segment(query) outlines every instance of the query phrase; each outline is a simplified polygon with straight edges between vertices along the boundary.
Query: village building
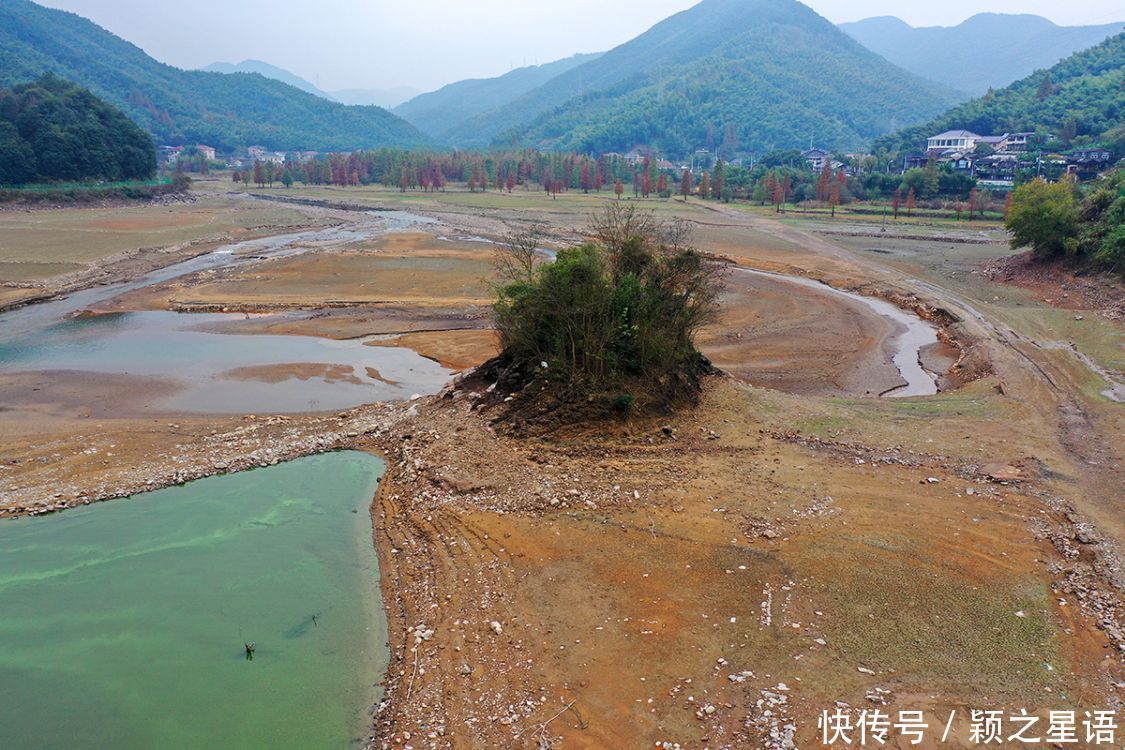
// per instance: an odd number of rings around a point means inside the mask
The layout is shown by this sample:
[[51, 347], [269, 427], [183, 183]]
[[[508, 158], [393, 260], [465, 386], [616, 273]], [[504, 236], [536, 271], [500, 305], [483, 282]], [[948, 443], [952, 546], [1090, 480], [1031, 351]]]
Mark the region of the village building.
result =
[[1112, 154], [1108, 150], [1100, 148], [1082, 149], [1072, 152], [1067, 158], [1066, 172], [1081, 180], [1092, 179], [1110, 166], [1112, 159]]
[[943, 151], [951, 149], [957, 149], [963, 151], [972, 151], [983, 137], [968, 130], [950, 130], [929, 138], [927, 142], [927, 151]]
[[818, 172], [822, 171], [827, 160], [832, 156], [831, 152], [818, 148], [812, 148], [801, 152], [802, 157], [805, 159], [809, 166], [814, 172]]

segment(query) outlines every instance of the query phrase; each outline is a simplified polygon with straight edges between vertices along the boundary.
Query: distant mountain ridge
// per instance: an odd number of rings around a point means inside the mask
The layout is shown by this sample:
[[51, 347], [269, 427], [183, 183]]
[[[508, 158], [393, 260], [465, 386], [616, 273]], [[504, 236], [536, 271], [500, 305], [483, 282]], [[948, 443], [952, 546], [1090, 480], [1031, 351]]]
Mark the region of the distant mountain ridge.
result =
[[202, 71], [227, 74], [238, 73], [256, 73], [270, 79], [282, 82], [306, 92], [333, 101], [338, 101], [337, 99], [308, 81], [284, 69], [263, 61], [250, 59], [237, 64], [223, 62], [215, 62], [201, 69]]
[[852, 23], [839, 24], [839, 28], [873, 51], [912, 73], [975, 95], [982, 95], [990, 88], [1001, 88], [1040, 69], [1047, 68], [1075, 53], [1098, 44], [1123, 30], [1125, 22], [1091, 26], [1063, 27], [1037, 15], [980, 13], [955, 26], [916, 28], [893, 16], [875, 17]]
[[982, 135], [998, 135], [1007, 132], [1042, 132], [1058, 136], [1067, 128], [1073, 129], [1068, 138], [1084, 137], [1089, 141], [1099, 141], [1113, 145], [1118, 157], [1125, 156], [1125, 31], [1094, 47], [1075, 54], [1046, 70], [1041, 70], [1004, 88], [958, 106], [929, 123], [909, 128], [876, 141], [873, 148], [896, 153], [916, 151], [923, 147], [927, 138], [947, 130], [966, 129]]
[[498, 77], [486, 79], [468, 79], [450, 84], [433, 92], [422, 94], [394, 108], [394, 112], [423, 131], [439, 139], [456, 139], [458, 131], [466, 120], [485, 112], [503, 106], [563, 73], [598, 58], [601, 53], [575, 55], [555, 62], [518, 68]]
[[860, 148], [872, 138], [939, 113], [962, 98], [956, 91], [905, 72], [857, 43], [806, 6], [793, 0], [703, 0], [698, 5], [664, 20], [640, 36], [558, 76], [508, 104], [472, 117], [444, 138], [458, 146], [476, 146], [515, 140], [531, 146], [596, 151], [626, 150], [635, 145], [654, 145], [665, 153], [682, 155], [693, 148], [719, 144], [729, 126], [742, 146], [757, 150], [808, 146], [810, 140], [833, 149]]
[[0, 1], [0, 86], [9, 86], [33, 80], [46, 71], [81, 85], [123, 110], [129, 117], [166, 143], [203, 143], [225, 149], [256, 144], [279, 150], [345, 150], [385, 146], [418, 146], [430, 142], [420, 131], [385, 110], [373, 107], [346, 107], [256, 74], [227, 75], [197, 71], [186, 71], [158, 62], [136, 47], [76, 14], [45, 8], [27, 0]]
[[337, 100], [348, 105], [369, 106], [377, 106], [387, 109], [392, 109], [421, 94], [420, 90], [407, 86], [399, 86], [385, 89], [373, 88], [367, 89], [357, 88], [334, 90], [328, 93]]

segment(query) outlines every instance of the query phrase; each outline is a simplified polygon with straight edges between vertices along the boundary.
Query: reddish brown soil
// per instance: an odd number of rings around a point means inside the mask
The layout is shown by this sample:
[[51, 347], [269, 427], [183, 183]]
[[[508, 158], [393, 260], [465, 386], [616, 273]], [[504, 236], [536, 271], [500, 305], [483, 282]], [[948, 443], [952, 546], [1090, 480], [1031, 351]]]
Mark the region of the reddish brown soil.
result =
[[1007, 257], [987, 264], [983, 269], [990, 279], [1032, 290], [1047, 303], [1065, 309], [1096, 310], [1114, 320], [1125, 320], [1125, 284], [1120, 277], [1104, 270], [1088, 268], [1081, 269], [1066, 261], [1046, 262], [1035, 261], [1029, 252]]

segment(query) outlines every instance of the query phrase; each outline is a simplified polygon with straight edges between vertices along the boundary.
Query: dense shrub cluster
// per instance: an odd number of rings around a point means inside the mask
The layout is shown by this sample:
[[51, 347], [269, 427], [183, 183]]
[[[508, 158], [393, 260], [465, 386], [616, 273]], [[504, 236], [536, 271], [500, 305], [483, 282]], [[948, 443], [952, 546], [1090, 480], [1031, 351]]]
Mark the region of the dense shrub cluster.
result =
[[718, 266], [689, 245], [685, 225], [658, 223], [652, 214], [618, 202], [593, 220], [591, 242], [559, 252], [554, 262], [532, 262], [537, 243], [533, 234], [515, 237], [497, 254], [503, 279], [494, 311], [503, 349], [499, 379], [502, 390], [550, 400], [555, 404], [594, 403], [609, 405], [625, 415], [634, 409], [667, 408], [698, 393], [700, 375], [710, 368], [693, 344], [696, 333], [715, 317], [720, 279]]
[[1045, 260], [1065, 256], [1090, 259], [1125, 275], [1125, 168], [1118, 167], [1082, 192], [1068, 181], [1053, 183], [1037, 180], [1021, 186], [1012, 195], [1005, 224], [1012, 233], [1012, 246], [1016, 248], [1029, 247], [1036, 258]]

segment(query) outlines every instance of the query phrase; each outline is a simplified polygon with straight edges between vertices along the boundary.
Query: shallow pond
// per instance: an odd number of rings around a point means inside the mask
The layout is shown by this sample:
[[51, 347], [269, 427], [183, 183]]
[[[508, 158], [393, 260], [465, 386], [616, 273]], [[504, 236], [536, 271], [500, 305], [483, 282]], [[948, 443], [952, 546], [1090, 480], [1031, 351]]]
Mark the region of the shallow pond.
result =
[[[369, 509], [384, 463], [366, 454], [349, 452], [323, 455], [241, 474], [213, 478], [53, 516], [0, 522], [0, 748], [225, 748], [350, 748], [364, 731], [388, 662], [385, 616], [381, 604]], [[256, 643], [253, 661], [246, 660], [245, 642]]]
[[[207, 327], [244, 316], [142, 312], [81, 317], [75, 314], [126, 292], [199, 271], [246, 263], [258, 258], [286, 257], [326, 244], [338, 247], [386, 232], [433, 221], [404, 212], [383, 212], [369, 223], [302, 232], [242, 242], [154, 271], [137, 280], [85, 289], [69, 296], [0, 314], [0, 373], [67, 371], [146, 376], [173, 383], [179, 389], [175, 394], [144, 405], [153, 411], [217, 413], [288, 412], [334, 410], [377, 401], [397, 400], [438, 391], [451, 374], [438, 364], [407, 349], [365, 346], [363, 341], [340, 341], [300, 336], [239, 335], [213, 332]], [[281, 365], [305, 366], [305, 374], [252, 379], [233, 377], [230, 371]], [[313, 366], [335, 371], [338, 377], [317, 376]]]
[[[148, 376], [176, 382], [179, 390], [146, 406], [157, 411], [209, 413], [234, 413], [316, 411], [340, 409], [377, 401], [404, 400], [416, 393], [438, 392], [450, 374], [438, 364], [404, 348], [366, 346], [362, 340], [338, 341], [318, 337], [214, 333], [206, 327], [242, 317], [219, 314], [186, 314], [155, 311], [111, 314], [64, 320], [36, 330], [34, 334], [0, 339], [0, 372], [69, 371]], [[304, 364], [340, 367], [341, 378], [279, 376], [266, 382], [258, 379], [241, 379], [231, 372], [241, 368]]]

